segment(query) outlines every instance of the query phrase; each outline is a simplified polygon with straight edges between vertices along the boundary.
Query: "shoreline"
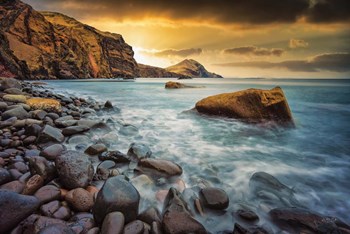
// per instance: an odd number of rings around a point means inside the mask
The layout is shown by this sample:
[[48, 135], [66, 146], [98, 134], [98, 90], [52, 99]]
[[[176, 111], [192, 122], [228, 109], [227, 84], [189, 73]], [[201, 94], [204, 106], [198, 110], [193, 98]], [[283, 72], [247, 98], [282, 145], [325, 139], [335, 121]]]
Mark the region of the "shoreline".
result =
[[[150, 148], [146, 145], [131, 141], [128, 152], [108, 151], [108, 142], [96, 142], [92, 145], [84, 145], [84, 137], [93, 137], [95, 131], [110, 133], [109, 122], [96, 121], [104, 112], [119, 111], [111, 102], [99, 103], [93, 100], [61, 95], [46, 87], [36, 87], [26, 82], [19, 87], [15, 82], [1, 96], [1, 148], [0, 167], [1, 173], [0, 198], [12, 201], [6, 206], [1, 208], [6, 211], [1, 217], [1, 226], [7, 231], [13, 229], [15, 233], [24, 233], [30, 229], [34, 232], [49, 233], [53, 230], [67, 230], [73, 233], [96, 233], [114, 228], [113, 223], [123, 223], [121, 229], [133, 231], [128, 233], [167, 233], [171, 230], [206, 233], [207, 218], [218, 213], [233, 212], [232, 207], [238, 204], [231, 204], [225, 191], [202, 184], [189, 188], [181, 178], [184, 170], [174, 162], [153, 158]], [[240, 208], [234, 212], [235, 221], [230, 232], [240, 233], [244, 230], [249, 231], [258, 230], [262, 233], [272, 233], [279, 229], [275, 226], [263, 225], [258, 221], [266, 219], [252, 210]], [[266, 211], [265, 215], [270, 215], [275, 225], [283, 221], [283, 215], [291, 215], [297, 219], [297, 226], [301, 228], [303, 222], [318, 222], [330, 227], [334, 222], [323, 222], [324, 216], [307, 211], [310, 216], [305, 217], [302, 209], [290, 209]], [[62, 111], [53, 111], [44, 106], [33, 111], [17, 96], [17, 101], [3, 101], [5, 95], [27, 95], [58, 100], [62, 106]], [[289, 189], [268, 173], [255, 173], [249, 182], [254, 184], [257, 192], [262, 188], [273, 192], [277, 196], [289, 191]], [[153, 202], [139, 194], [144, 187], [157, 188], [153, 195]], [[17, 104], [24, 107], [25, 112], [21, 111], [17, 116], [3, 115], [6, 111], [18, 108]], [[16, 205], [20, 200], [24, 205], [25, 215], [21, 216]], [[63, 142], [74, 145], [76, 149], [67, 151]], [[154, 202], [162, 204], [163, 210], [159, 210]], [[295, 206], [300, 206], [292, 198], [289, 202]], [[109, 214], [106, 210], [111, 206], [116, 208]], [[342, 229], [350, 229], [346, 224], [341, 224]], [[175, 212], [173, 207], [183, 207]], [[121, 208], [127, 204], [127, 212]], [[144, 209], [139, 211], [141, 204]], [[121, 193], [125, 199], [120, 199]], [[307, 221], [306, 217], [313, 218]], [[142, 231], [137, 232], [139, 227]]]

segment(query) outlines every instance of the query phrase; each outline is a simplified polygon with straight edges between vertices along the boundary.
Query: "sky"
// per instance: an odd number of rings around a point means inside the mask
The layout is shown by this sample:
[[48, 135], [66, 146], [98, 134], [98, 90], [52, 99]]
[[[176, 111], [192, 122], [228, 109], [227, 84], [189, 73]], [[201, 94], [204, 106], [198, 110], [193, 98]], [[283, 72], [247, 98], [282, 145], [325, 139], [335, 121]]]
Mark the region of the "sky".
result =
[[229, 77], [308, 78], [350, 78], [350, 0], [175, 0], [32, 0], [23, 0], [37, 10], [54, 11], [68, 15], [84, 23], [102, 30], [121, 34], [127, 43], [134, 48], [136, 62], [161, 67], [165, 67], [176, 64], [184, 59], [194, 59], [201, 63], [210, 71]]

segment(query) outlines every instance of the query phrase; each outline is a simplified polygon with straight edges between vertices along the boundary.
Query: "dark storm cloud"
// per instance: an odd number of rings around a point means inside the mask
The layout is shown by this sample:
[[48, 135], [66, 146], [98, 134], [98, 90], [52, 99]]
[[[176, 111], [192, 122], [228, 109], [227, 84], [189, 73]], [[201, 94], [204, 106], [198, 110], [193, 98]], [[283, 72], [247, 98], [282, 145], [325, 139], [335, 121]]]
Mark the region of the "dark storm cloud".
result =
[[191, 48], [189, 49], [182, 49], [178, 50], [172, 49], [164, 50], [152, 53], [147, 52], [150, 54], [153, 55], [160, 57], [173, 57], [171, 56], [186, 57], [195, 55], [199, 55], [202, 53], [202, 49], [200, 48]]
[[261, 48], [254, 46], [244, 46], [242, 47], [238, 47], [229, 49], [225, 49], [224, 52], [226, 54], [244, 55], [255, 56], [281, 56], [284, 52], [284, 50], [279, 48], [274, 48], [270, 49], [266, 48]]
[[59, 11], [77, 17], [110, 17], [120, 21], [126, 18], [137, 19], [141, 19], [145, 17], [165, 17], [172, 20], [180, 19], [185, 20], [206, 21], [222, 24], [241, 23], [256, 24], [279, 23], [289, 23], [294, 22], [301, 17], [306, 17], [309, 21], [316, 22], [325, 22], [348, 21], [350, 13], [349, 4], [350, 0], [246, 0], [147, 0], [44, 0], [23, 0], [40, 10]]
[[344, 72], [350, 72], [350, 53], [331, 53], [327, 54], [323, 54], [315, 56], [312, 60], [293, 60], [278, 62], [273, 63], [273, 62], [258, 61], [246, 62], [241, 62], [220, 64], [216, 64], [217, 66], [228, 67], [250, 67], [266, 69], [281, 68], [296, 72], [317, 72], [321, 71]]

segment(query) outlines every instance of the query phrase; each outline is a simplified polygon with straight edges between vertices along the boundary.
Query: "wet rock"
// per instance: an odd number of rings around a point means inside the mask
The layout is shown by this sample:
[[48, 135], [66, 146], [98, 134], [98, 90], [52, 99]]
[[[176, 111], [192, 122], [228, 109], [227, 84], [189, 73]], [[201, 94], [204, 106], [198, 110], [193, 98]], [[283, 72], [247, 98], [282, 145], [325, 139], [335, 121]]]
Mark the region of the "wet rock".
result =
[[27, 146], [34, 143], [35, 141], [36, 143], [37, 137], [35, 136], [28, 136], [30, 137], [26, 137], [23, 141], [23, 144]]
[[81, 188], [79, 188], [71, 190], [66, 194], [65, 199], [73, 208], [75, 210], [80, 212], [84, 212], [89, 211], [92, 207], [94, 203], [92, 194], [87, 191], [86, 190]]
[[16, 88], [9, 88], [5, 90], [4, 89], [4, 93], [9, 94], [22, 95], [26, 93], [23, 93], [20, 89]]
[[60, 199], [61, 195], [61, 193], [60, 189], [55, 186], [51, 185], [47, 185], [42, 187], [33, 195], [39, 199], [41, 204], [49, 202], [55, 200]]
[[274, 177], [268, 173], [262, 172], [256, 172], [251, 176], [249, 183], [249, 188], [253, 195], [259, 198], [267, 200], [272, 200], [264, 195], [272, 194], [274, 198], [278, 198], [274, 202], [278, 203], [282, 206], [294, 207], [293, 206], [301, 207], [301, 205], [294, 196], [293, 190], [289, 188]]
[[0, 90], [5, 90], [10, 88], [14, 88], [21, 89], [21, 85], [19, 81], [13, 78], [3, 78], [5, 79], [0, 79], [1, 83], [0, 81]]
[[41, 230], [52, 225], [59, 224], [67, 225], [68, 224], [64, 221], [57, 219], [47, 217], [34, 214], [32, 214], [19, 225], [24, 229], [22, 230], [26, 230], [26, 233], [39, 233], [40, 231]]
[[166, 83], [165, 86], [166, 89], [173, 89], [186, 88], [186, 85], [178, 82], [176, 82], [170, 81]]
[[47, 113], [46, 111], [40, 110], [35, 110], [31, 112], [32, 116], [32, 118], [40, 120], [42, 120], [46, 117]]
[[182, 168], [177, 164], [167, 160], [153, 159], [148, 158], [150, 159], [142, 159], [140, 160], [136, 169], [137, 170], [143, 173], [152, 177], [163, 177], [167, 178], [175, 176], [178, 176], [182, 174]]
[[163, 233], [162, 229], [161, 224], [157, 222], [153, 222], [151, 226], [151, 234], [161, 234]]
[[3, 96], [3, 100], [7, 102], [20, 103], [26, 103], [26, 98], [27, 100], [26, 96], [22, 95], [18, 95], [8, 94]]
[[51, 160], [55, 160], [56, 158], [57, 157], [61, 155], [65, 149], [63, 145], [59, 144], [55, 144], [50, 146], [49, 146], [45, 148], [41, 151], [40, 155], [45, 157], [46, 159]]
[[259, 220], [259, 219], [258, 215], [254, 212], [250, 210], [246, 210], [241, 209], [237, 210], [236, 214], [241, 218], [247, 221], [254, 222]]
[[13, 126], [16, 122], [17, 121], [17, 117], [12, 117], [4, 121], [1, 121], [0, 124], [0, 129], [3, 129], [4, 128]]
[[34, 194], [37, 190], [43, 186], [44, 182], [44, 181], [43, 177], [37, 174], [38, 175], [35, 175], [30, 178], [29, 179], [25, 185], [24, 189], [22, 193], [22, 194], [26, 195], [30, 195]]
[[86, 126], [69, 126], [71, 127], [67, 127], [62, 130], [62, 134], [66, 136], [69, 136], [82, 133], [88, 131], [90, 128]]
[[124, 227], [124, 232], [122, 233], [127, 234], [143, 234], [145, 229], [144, 224], [143, 222], [139, 220], [134, 220], [136, 221], [133, 221], [129, 223]]
[[221, 116], [244, 120], [250, 122], [255, 122], [274, 121], [278, 123], [294, 125], [292, 115], [286, 98], [281, 88], [280, 87], [276, 87], [270, 90], [249, 89], [232, 93], [227, 93], [211, 96], [201, 100], [202, 101], [197, 102], [195, 107], [198, 112], [204, 114]]
[[63, 136], [60, 130], [49, 125], [45, 125], [45, 126], [42, 130], [39, 135], [38, 140], [39, 143], [56, 142], [60, 143], [64, 141], [64, 134]]
[[156, 222], [161, 223], [161, 216], [157, 208], [153, 207], [150, 207], [138, 215], [137, 219], [142, 221], [150, 225], [152, 225], [153, 222]]
[[138, 212], [138, 208], [139, 204], [140, 196], [138, 192], [132, 184], [125, 180], [123, 176], [117, 176], [108, 179], [105, 183], [102, 188], [97, 195], [96, 201], [92, 210], [97, 223], [101, 223], [106, 215], [111, 212], [117, 211], [122, 212], [125, 218], [125, 222], [128, 223], [131, 221], [136, 219]]
[[91, 229], [85, 234], [99, 234], [100, 233], [100, 229], [97, 227]]
[[229, 204], [229, 199], [225, 191], [221, 189], [215, 188], [205, 188], [200, 191], [200, 192], [203, 203], [205, 206], [206, 207], [211, 209], [222, 210], [227, 208]]
[[108, 214], [107, 214], [103, 221], [102, 227], [101, 230], [101, 234], [122, 234], [124, 229], [124, 225], [125, 221], [123, 213], [119, 212], [112, 212]]
[[20, 222], [27, 217], [36, 211], [39, 206], [39, 200], [32, 196], [20, 195], [16, 193], [2, 190], [0, 190], [0, 222], [1, 232], [5, 233], [9, 231], [13, 228]]
[[66, 151], [61, 156], [57, 157], [55, 161], [58, 174], [61, 182], [66, 188], [70, 189], [79, 188], [79, 187], [84, 188], [88, 186], [91, 181], [93, 177], [94, 170], [92, 164], [85, 155], [79, 152], [75, 151]]
[[0, 186], [0, 187], [1, 190], [5, 190], [17, 193], [22, 193], [22, 192], [24, 188], [24, 184], [21, 182], [17, 180], [13, 181], [12, 181], [4, 184]]
[[184, 233], [198, 233], [198, 234], [202, 233], [206, 234], [207, 233], [203, 225], [196, 220], [192, 217], [189, 210], [188, 211], [188, 206], [181, 196], [181, 195], [175, 188], [171, 188], [167, 196], [166, 200], [164, 204], [163, 216], [162, 227], [165, 233], [181, 234]]
[[94, 144], [96, 145], [92, 145], [88, 147], [85, 151], [86, 154], [93, 155], [97, 155], [102, 153], [106, 151], [107, 151], [107, 147], [103, 144]]
[[272, 233], [267, 231], [263, 228], [258, 226], [252, 226], [248, 228], [244, 228], [244, 227], [237, 223], [235, 223], [234, 227], [233, 234], [267, 234]]
[[59, 118], [59, 115], [57, 113], [51, 112], [47, 114], [47, 118], [48, 117], [55, 121], [55, 120]]
[[86, 126], [90, 128], [91, 129], [103, 129], [110, 130], [110, 129], [105, 123], [98, 121], [91, 120], [87, 120], [83, 119], [85, 120], [79, 120], [77, 123], [78, 126]]
[[0, 111], [4, 111], [7, 110], [8, 106], [6, 102], [0, 102]]
[[40, 151], [36, 149], [32, 149], [34, 150], [26, 150], [25, 153], [25, 157], [32, 157], [39, 156], [40, 155]]
[[104, 103], [104, 108], [109, 109], [113, 109], [113, 105], [112, 105], [111, 101], [107, 100], [109, 101], [106, 101], [105, 105]]
[[10, 118], [15, 117], [18, 119], [25, 119], [30, 117], [27, 111], [22, 107], [16, 107], [16, 108], [8, 110], [2, 113], [2, 120], [6, 120]]
[[130, 146], [128, 151], [127, 154], [132, 160], [137, 161], [140, 159], [146, 158], [150, 158], [152, 154], [152, 152], [148, 146], [144, 144], [140, 143], [132, 143]]
[[72, 217], [69, 221], [69, 222], [74, 223], [70, 226], [72, 227], [74, 226], [81, 227], [83, 233], [88, 232], [86, 231], [96, 226], [93, 216], [91, 213], [81, 212], [83, 213], [78, 213]]
[[297, 208], [278, 208], [270, 211], [269, 214], [273, 222], [274, 223], [283, 230], [285, 230], [294, 233], [350, 233], [350, 226], [349, 226], [336, 218], [323, 216], [315, 212], [309, 210]]
[[6, 183], [11, 181], [12, 179], [12, 178], [9, 172], [7, 172], [9, 171], [3, 168], [0, 168], [0, 186]]
[[119, 133], [125, 136], [130, 136], [137, 135], [138, 133], [138, 128], [134, 126], [129, 124], [126, 124], [124, 125], [120, 128]]
[[90, 139], [87, 136], [83, 135], [76, 135], [71, 137], [70, 137], [68, 141], [69, 144], [85, 144], [90, 143]]
[[30, 106], [32, 108], [30, 109], [36, 110], [38, 109], [43, 110], [49, 112], [61, 112], [61, 106], [60, 102], [54, 99], [42, 98], [31, 98], [26, 101], [26, 104]]
[[56, 126], [61, 127], [69, 127], [77, 124], [77, 120], [75, 120], [72, 116], [68, 115], [69, 116], [64, 116], [56, 119], [54, 122]]
[[129, 163], [130, 161], [129, 157], [123, 153], [119, 151], [107, 151], [109, 152], [104, 152], [98, 156], [101, 161], [109, 160], [114, 161], [116, 163]]
[[29, 163], [29, 167], [32, 175], [37, 174], [43, 177], [44, 181], [47, 182], [51, 180], [56, 177], [56, 170], [55, 165], [47, 160], [43, 157], [37, 156], [33, 156], [35, 157], [31, 157], [28, 159]]
[[131, 179], [132, 184], [139, 190], [143, 189], [144, 188], [150, 187], [155, 184], [154, 183], [151, 178], [150, 178], [146, 175], [140, 175], [136, 177]]
[[40, 230], [41, 231], [37, 234], [76, 234], [68, 225], [62, 224], [52, 224]]
[[38, 124], [31, 124], [33, 125], [29, 125], [25, 127], [25, 131], [24, 134], [30, 136], [39, 136], [40, 131], [41, 133], [42, 127]]
[[108, 160], [101, 162], [97, 167], [97, 169], [104, 169], [108, 170], [116, 166], [116, 163], [115, 162], [110, 160]]
[[57, 200], [50, 202], [41, 206], [40, 209], [41, 213], [45, 216], [52, 217], [55, 212], [60, 208], [60, 202]]
[[64, 220], [68, 220], [70, 218], [71, 214], [71, 212], [69, 208], [64, 206], [62, 206], [53, 214], [53, 218]]

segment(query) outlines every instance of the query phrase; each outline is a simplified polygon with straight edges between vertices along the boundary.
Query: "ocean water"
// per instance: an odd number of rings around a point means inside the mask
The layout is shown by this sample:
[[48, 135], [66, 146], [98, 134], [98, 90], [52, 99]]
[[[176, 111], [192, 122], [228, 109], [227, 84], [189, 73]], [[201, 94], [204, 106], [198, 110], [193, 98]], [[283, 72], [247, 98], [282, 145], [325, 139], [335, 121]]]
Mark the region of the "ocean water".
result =
[[[182, 178], [188, 187], [195, 186], [204, 180], [216, 187], [224, 189], [229, 195], [231, 205], [226, 213], [212, 214], [205, 217], [197, 217], [212, 232], [231, 230], [237, 219], [231, 212], [240, 207], [247, 207], [257, 212], [261, 218], [258, 224], [266, 227], [270, 230], [277, 230], [269, 223], [266, 212], [281, 205], [280, 201], [285, 201], [293, 197], [299, 201], [300, 205], [328, 216], [335, 216], [350, 224], [350, 80], [244, 79], [197, 79], [181, 81], [190, 85], [206, 86], [204, 88], [169, 90], [164, 89], [164, 83], [169, 79], [137, 79], [137, 82], [77, 81], [49, 81], [49, 85], [63, 93], [67, 92], [82, 97], [92, 97], [102, 102], [108, 100], [120, 108], [121, 113], [107, 113], [98, 118], [102, 120], [113, 120], [114, 124], [113, 130], [109, 137], [112, 143], [110, 149], [126, 152], [131, 142], [141, 142], [147, 144], [153, 152], [153, 157], [171, 160], [181, 165], [184, 171]], [[195, 106], [196, 102], [207, 96], [227, 92], [231, 92], [249, 88], [269, 89], [278, 85], [282, 87], [286, 95], [296, 123], [296, 129], [277, 128], [272, 126], [251, 125], [230, 119], [208, 117], [186, 112]], [[253, 197], [249, 185], [250, 177], [256, 172], [268, 172], [292, 190], [290, 197], [281, 197], [277, 195], [279, 202], [268, 202], [264, 199]], [[150, 198], [154, 197], [154, 189], [148, 192], [146, 187], [141, 193]], [[134, 125], [132, 131], [125, 129], [125, 124]], [[101, 136], [93, 136], [92, 140], [96, 139]]]

